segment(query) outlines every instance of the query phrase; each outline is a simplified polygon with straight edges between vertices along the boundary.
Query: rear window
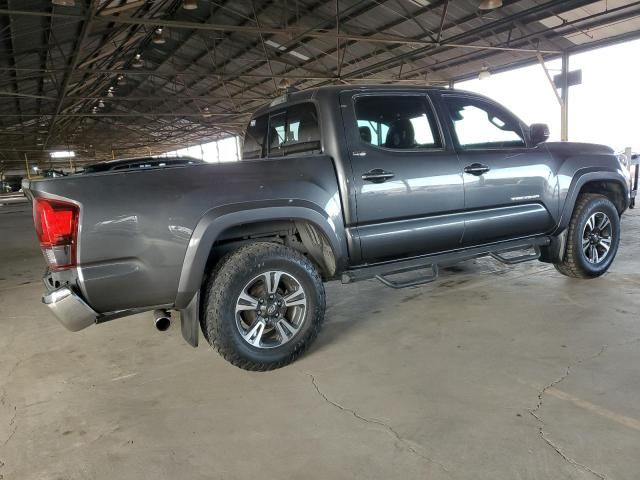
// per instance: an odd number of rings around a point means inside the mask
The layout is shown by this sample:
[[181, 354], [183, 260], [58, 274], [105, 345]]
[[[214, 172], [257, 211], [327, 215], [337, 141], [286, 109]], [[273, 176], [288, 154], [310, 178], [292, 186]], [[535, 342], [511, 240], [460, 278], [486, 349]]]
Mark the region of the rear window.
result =
[[261, 158], [268, 155], [273, 157], [319, 153], [321, 149], [320, 131], [316, 107], [311, 103], [303, 103], [294, 106], [252, 119], [245, 135], [243, 150], [243, 159]]

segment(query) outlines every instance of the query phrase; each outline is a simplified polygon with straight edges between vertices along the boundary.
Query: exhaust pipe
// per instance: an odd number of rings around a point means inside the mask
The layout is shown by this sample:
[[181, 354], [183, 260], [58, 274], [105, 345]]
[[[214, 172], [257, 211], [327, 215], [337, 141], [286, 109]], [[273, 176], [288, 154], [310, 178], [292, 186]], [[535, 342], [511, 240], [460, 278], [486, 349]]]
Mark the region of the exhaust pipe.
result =
[[155, 324], [157, 330], [162, 332], [166, 331], [170, 328], [171, 322], [171, 316], [170, 312], [164, 309], [158, 309], [153, 311], [153, 315]]

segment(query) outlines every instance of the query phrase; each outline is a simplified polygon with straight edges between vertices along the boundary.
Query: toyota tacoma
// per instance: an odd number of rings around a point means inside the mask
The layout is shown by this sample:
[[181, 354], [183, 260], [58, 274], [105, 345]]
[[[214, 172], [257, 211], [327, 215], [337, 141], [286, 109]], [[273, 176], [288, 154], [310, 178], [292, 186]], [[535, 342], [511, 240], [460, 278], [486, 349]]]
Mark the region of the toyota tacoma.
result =
[[243, 160], [229, 163], [181, 165], [123, 171], [109, 171], [25, 181], [22, 187], [33, 203], [35, 228], [47, 265], [43, 303], [70, 331], [145, 311], [154, 311], [159, 328], [167, 328], [170, 309], [179, 312], [183, 337], [197, 347], [200, 329], [210, 345], [232, 364], [248, 370], [269, 370], [289, 364], [305, 351], [317, 336], [326, 310], [323, 282], [336, 279], [346, 283], [372, 277], [395, 289], [434, 281], [439, 267], [486, 255], [509, 264], [535, 259], [553, 264], [562, 275], [583, 279], [601, 276], [614, 261], [620, 238], [620, 219], [633, 197], [628, 170], [621, 158], [608, 147], [584, 143], [546, 142], [550, 132], [544, 124], [527, 125], [499, 104], [480, 95], [446, 88], [393, 86], [333, 86], [286, 94], [255, 112], [244, 135]]

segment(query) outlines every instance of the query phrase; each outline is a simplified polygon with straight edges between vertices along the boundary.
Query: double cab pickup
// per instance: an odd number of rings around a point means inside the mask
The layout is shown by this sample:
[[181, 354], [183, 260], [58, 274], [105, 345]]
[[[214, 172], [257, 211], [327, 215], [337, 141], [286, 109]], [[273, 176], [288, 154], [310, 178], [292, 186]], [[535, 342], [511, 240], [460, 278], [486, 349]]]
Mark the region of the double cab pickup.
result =
[[482, 96], [453, 89], [381, 85], [377, 86], [334, 86], [289, 93], [258, 110], [251, 118], [244, 137], [242, 161], [214, 164], [181, 162], [141, 169], [106, 169], [63, 177], [24, 181], [24, 190], [32, 201], [36, 231], [48, 266], [43, 302], [70, 331], [144, 311], [153, 311], [164, 329], [171, 310], [179, 312], [183, 337], [195, 347], [200, 333], [228, 362], [248, 370], [267, 370], [284, 366], [303, 353], [318, 335], [325, 313], [324, 282], [336, 279], [346, 283], [375, 277], [392, 288], [410, 287], [435, 280], [440, 266], [486, 255], [510, 264], [534, 259], [554, 264], [560, 274], [583, 279], [603, 275], [614, 261], [620, 238], [620, 218], [633, 197], [626, 161], [604, 145], [547, 142], [548, 130], [544, 124], [527, 125], [500, 104]]

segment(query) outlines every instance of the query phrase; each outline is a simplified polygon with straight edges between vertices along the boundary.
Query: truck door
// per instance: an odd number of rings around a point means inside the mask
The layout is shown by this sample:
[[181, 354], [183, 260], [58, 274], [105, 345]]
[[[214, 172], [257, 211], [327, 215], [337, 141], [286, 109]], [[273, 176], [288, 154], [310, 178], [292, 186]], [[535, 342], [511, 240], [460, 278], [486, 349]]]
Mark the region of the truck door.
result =
[[557, 206], [556, 191], [556, 178], [551, 165], [551, 158], [545, 146], [528, 146], [522, 122], [505, 109], [491, 101], [469, 95], [459, 94], [442, 94], [443, 101], [450, 118], [450, 128], [463, 170], [465, 189], [465, 231], [462, 245], [469, 246], [544, 233], [554, 226], [554, 222], [550, 212]]
[[357, 227], [362, 257], [365, 262], [375, 262], [459, 248], [464, 228], [464, 193], [461, 166], [453, 149], [445, 144], [440, 125], [426, 92], [403, 92], [395, 90], [366, 93], [342, 92], [341, 97], [342, 113], [353, 175], [350, 188], [355, 189]]

